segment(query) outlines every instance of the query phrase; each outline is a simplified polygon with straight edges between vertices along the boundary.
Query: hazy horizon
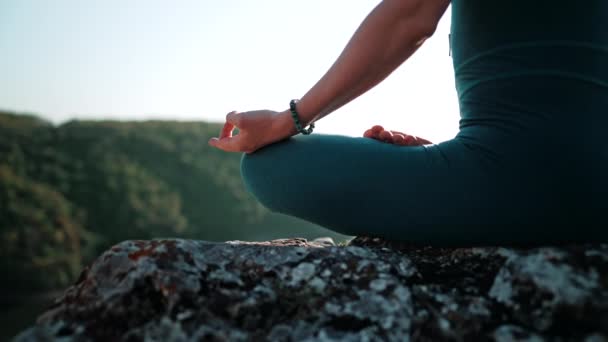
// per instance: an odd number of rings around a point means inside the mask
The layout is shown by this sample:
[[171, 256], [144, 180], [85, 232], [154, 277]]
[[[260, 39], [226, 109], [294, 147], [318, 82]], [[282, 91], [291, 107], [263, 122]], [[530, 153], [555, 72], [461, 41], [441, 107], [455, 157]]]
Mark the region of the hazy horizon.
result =
[[[321, 77], [339, 54], [361, 21], [379, 1], [350, 2], [343, 0], [328, 2], [313, 0], [304, 5], [271, 0], [252, 3], [242, 0], [230, 0], [220, 3], [186, 0], [175, 2], [134, 0], [127, 3], [116, 0], [85, 2], [66, 0], [43, 2], [32, 0], [8, 0], [0, 3], [0, 71], [4, 81], [0, 86], [0, 108], [10, 111], [35, 114], [56, 124], [75, 119], [107, 119], [124, 121], [156, 119], [164, 120], [222, 122], [227, 112], [260, 109], [285, 110], [291, 98], [300, 98]], [[448, 41], [450, 14], [449, 8], [436, 32], [412, 58], [379, 86], [318, 123], [316, 132], [356, 136], [375, 123], [391, 129], [401, 130], [437, 141], [449, 139], [457, 133], [459, 115]]]

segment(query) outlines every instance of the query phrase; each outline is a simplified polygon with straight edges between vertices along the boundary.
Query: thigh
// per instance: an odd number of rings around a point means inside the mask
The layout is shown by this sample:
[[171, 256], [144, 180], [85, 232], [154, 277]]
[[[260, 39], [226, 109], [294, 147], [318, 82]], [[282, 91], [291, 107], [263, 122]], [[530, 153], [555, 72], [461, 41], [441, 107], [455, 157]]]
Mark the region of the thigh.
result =
[[243, 156], [242, 173], [247, 188], [266, 206], [272, 210], [307, 220], [347, 235], [372, 235], [386, 238], [426, 243], [455, 243], [479, 240], [481, 234], [488, 234], [487, 225], [496, 222], [500, 200], [496, 196], [495, 182], [488, 175], [489, 171], [475, 152], [456, 140], [429, 146], [405, 147], [390, 145], [370, 139], [328, 135], [297, 136], [267, 147], [253, 154]]

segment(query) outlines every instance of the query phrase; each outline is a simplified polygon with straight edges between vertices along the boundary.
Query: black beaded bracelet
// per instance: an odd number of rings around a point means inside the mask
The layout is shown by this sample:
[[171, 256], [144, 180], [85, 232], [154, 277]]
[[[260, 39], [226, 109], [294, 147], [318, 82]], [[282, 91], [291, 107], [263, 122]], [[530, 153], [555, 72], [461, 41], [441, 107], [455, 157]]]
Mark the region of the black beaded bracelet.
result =
[[303, 128], [300, 122], [296, 107], [297, 100], [291, 100], [290, 103], [290, 108], [291, 114], [295, 124], [297, 131], [305, 135], [307, 135], [311, 134], [315, 126], [312, 122], [307, 129]]

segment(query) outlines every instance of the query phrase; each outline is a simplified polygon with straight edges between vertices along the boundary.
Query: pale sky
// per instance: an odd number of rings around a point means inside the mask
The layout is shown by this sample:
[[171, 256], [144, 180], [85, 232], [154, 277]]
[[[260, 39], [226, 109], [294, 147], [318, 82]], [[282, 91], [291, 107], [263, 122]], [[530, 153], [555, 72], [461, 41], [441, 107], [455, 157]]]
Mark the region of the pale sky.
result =
[[[286, 110], [291, 98], [299, 98], [320, 78], [334, 61], [362, 20], [379, 1], [363, 0], [174, 0], [0, 0], [0, 109], [34, 113], [59, 124], [72, 118], [133, 120], [152, 119], [222, 121], [228, 111], [263, 109]], [[448, 41], [450, 9], [448, 9], [435, 34], [411, 59], [379, 86], [317, 123], [316, 132], [359, 136], [366, 129], [375, 124], [421, 136], [436, 142], [452, 138], [457, 132], [459, 115]]]

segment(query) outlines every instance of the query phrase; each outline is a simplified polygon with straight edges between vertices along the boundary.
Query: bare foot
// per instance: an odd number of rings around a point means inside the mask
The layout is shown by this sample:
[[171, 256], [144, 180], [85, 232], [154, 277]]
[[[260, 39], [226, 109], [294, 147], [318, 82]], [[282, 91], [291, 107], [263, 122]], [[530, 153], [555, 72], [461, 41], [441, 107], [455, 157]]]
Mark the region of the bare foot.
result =
[[370, 138], [384, 142], [401, 146], [418, 146], [428, 144], [432, 144], [431, 142], [425, 139], [416, 136], [410, 135], [396, 131], [387, 131], [381, 125], [376, 125], [364, 132], [364, 137]]

